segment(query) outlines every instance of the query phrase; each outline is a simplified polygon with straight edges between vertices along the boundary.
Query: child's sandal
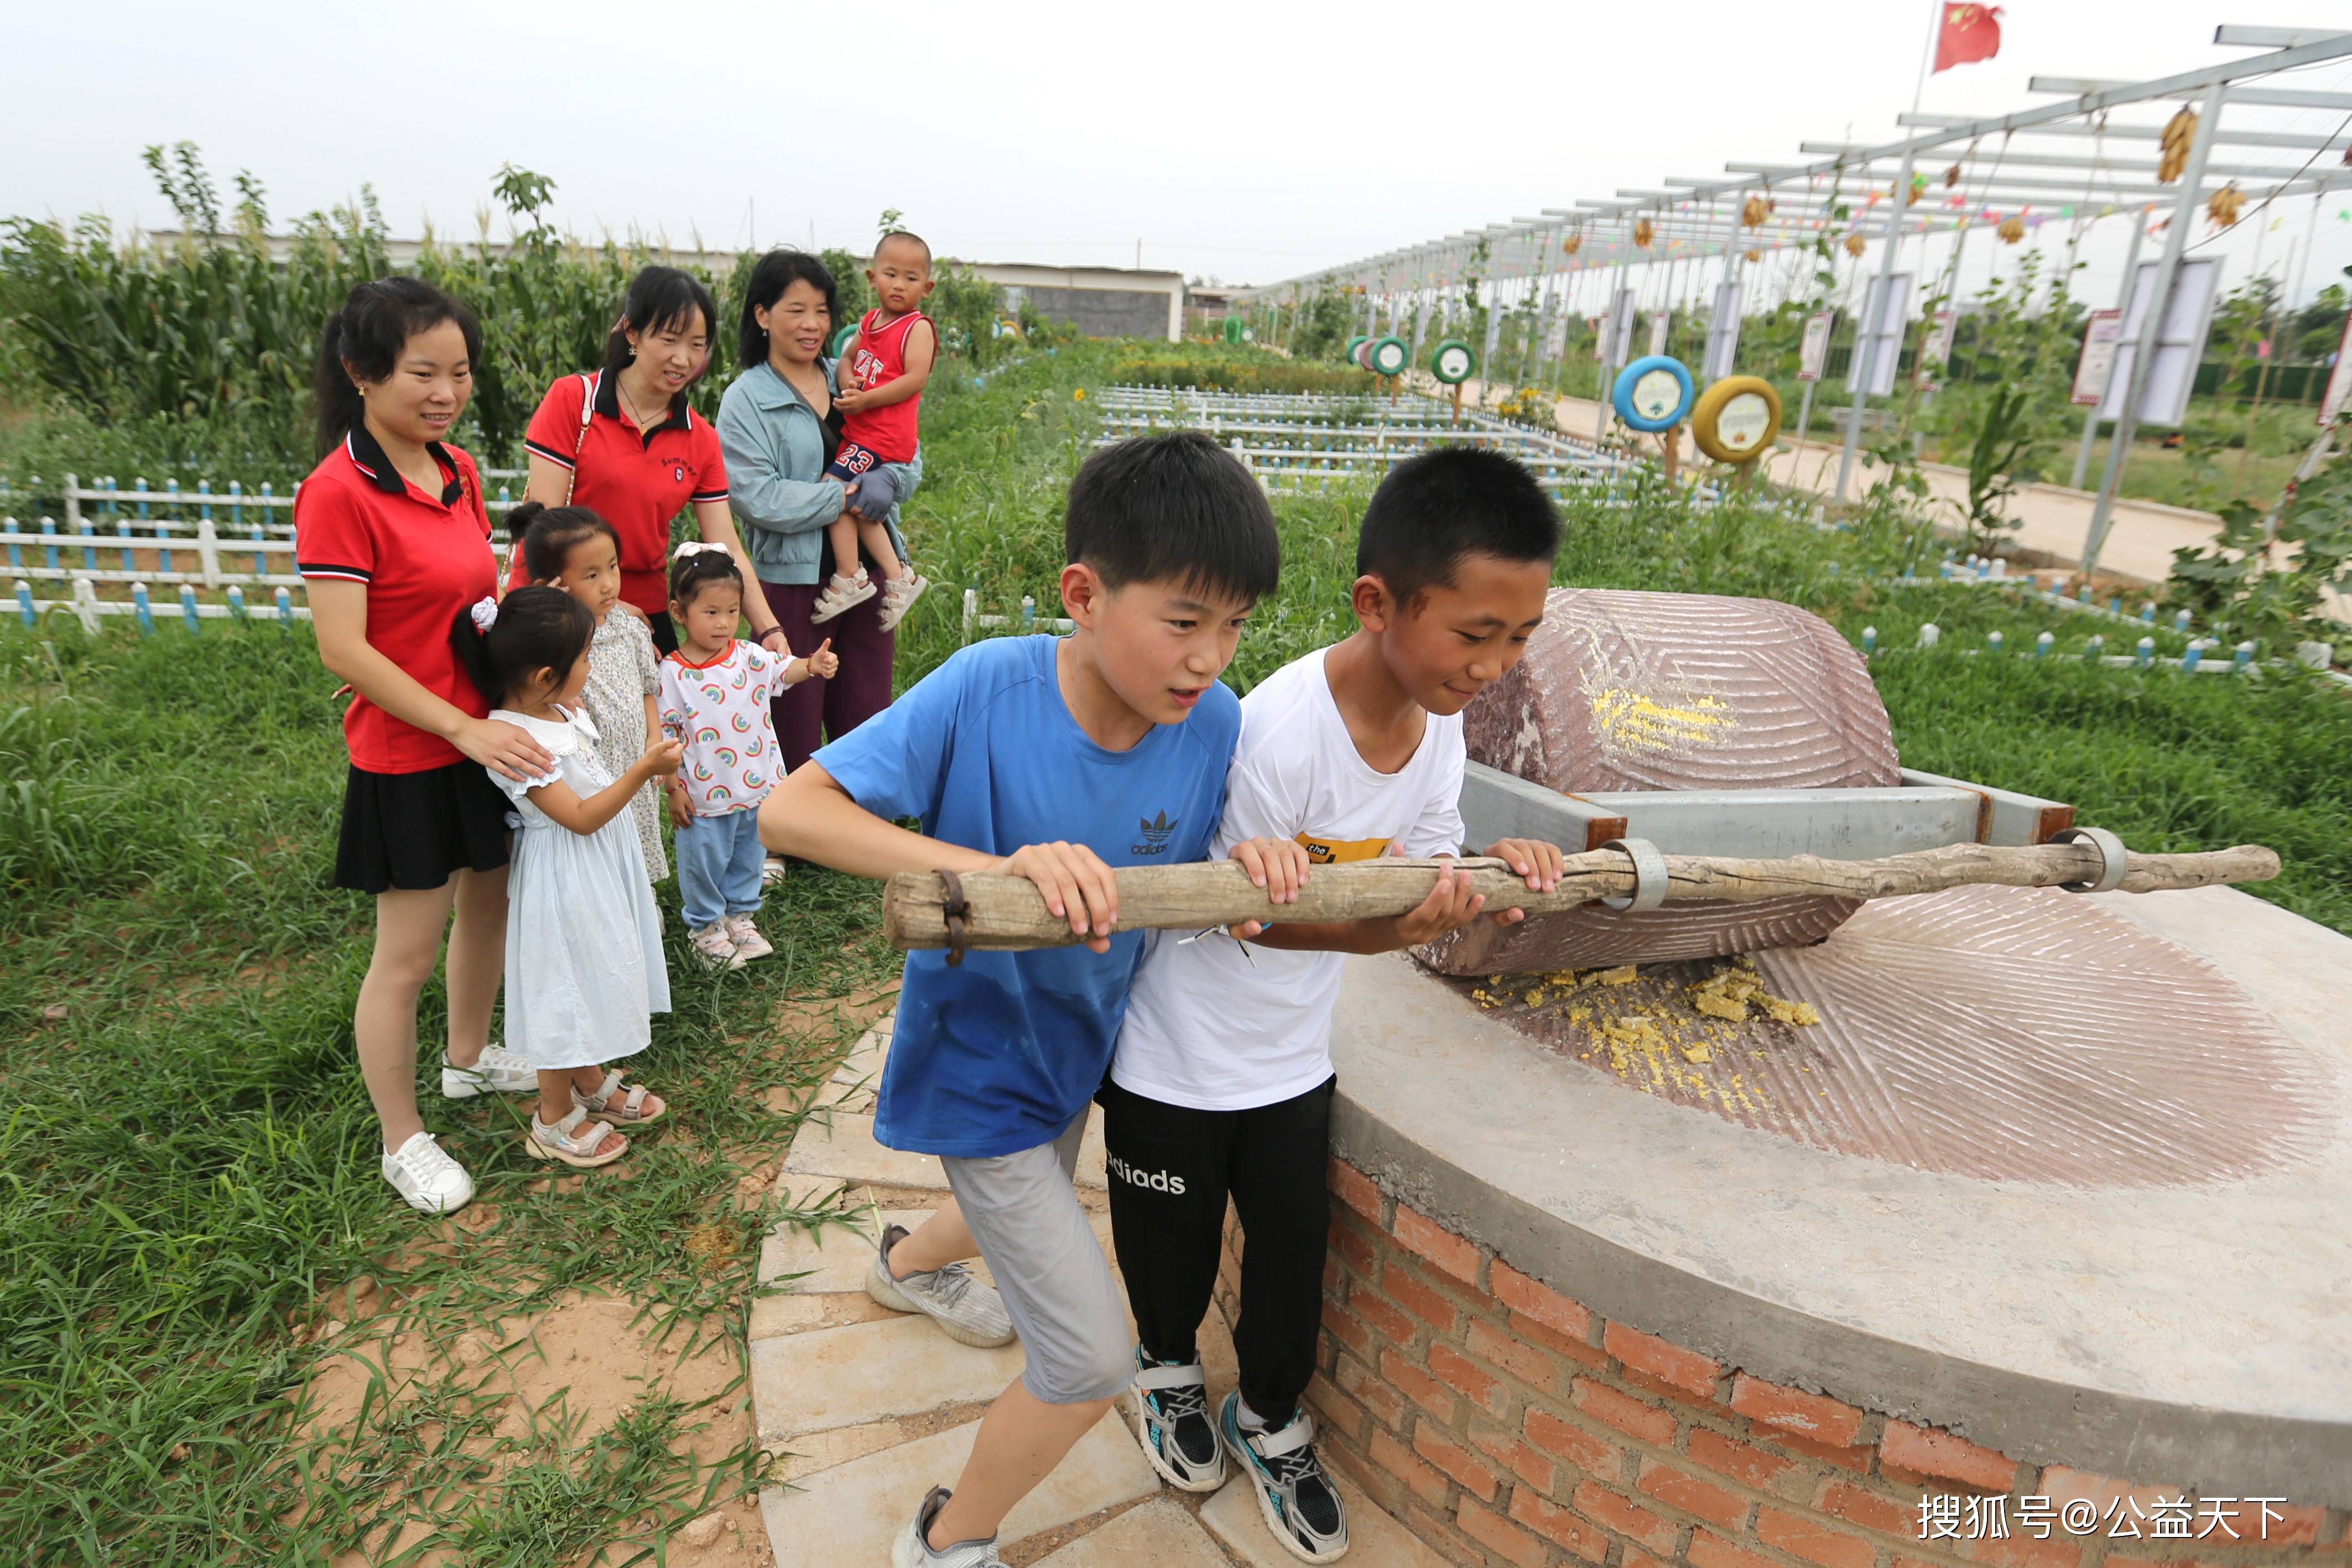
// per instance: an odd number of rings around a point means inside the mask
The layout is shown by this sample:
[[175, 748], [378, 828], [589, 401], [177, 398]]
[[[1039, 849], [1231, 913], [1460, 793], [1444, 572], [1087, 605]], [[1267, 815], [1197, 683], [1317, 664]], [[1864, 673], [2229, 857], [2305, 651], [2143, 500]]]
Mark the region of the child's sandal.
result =
[[551, 1127], [534, 1116], [525, 1144], [526, 1152], [535, 1158], [556, 1161], [579, 1169], [597, 1168], [618, 1160], [628, 1152], [628, 1141], [606, 1123], [589, 1121], [585, 1108], [576, 1103], [572, 1111]]
[[608, 1071], [596, 1092], [589, 1093], [574, 1089], [575, 1104], [601, 1123], [636, 1125], [647, 1124], [666, 1115], [667, 1103], [642, 1084], [630, 1085], [625, 1094], [616, 1099], [623, 1075], [619, 1071]]

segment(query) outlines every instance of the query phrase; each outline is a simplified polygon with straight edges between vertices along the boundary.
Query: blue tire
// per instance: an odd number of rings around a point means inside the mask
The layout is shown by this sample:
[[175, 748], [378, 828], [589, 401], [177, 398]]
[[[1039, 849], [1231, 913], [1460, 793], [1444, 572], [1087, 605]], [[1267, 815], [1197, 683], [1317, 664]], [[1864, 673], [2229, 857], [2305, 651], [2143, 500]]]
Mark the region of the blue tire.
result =
[[[1629, 427], [1642, 433], [1658, 433], [1671, 428], [1686, 419], [1695, 401], [1695, 384], [1688, 369], [1672, 356], [1652, 355], [1634, 360], [1621, 371], [1612, 386], [1611, 402], [1619, 418]], [[1664, 402], [1661, 383], [1654, 379], [1661, 371], [1671, 377], [1675, 390], [1671, 406]], [[1636, 404], [1637, 391], [1642, 400]]]

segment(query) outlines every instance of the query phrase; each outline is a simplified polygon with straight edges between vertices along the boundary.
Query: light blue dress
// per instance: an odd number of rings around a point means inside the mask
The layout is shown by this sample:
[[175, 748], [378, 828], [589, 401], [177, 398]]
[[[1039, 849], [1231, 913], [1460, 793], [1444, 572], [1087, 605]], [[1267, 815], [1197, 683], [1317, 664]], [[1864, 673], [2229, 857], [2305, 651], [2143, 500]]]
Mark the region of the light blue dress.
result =
[[555, 768], [546, 775], [518, 782], [491, 770], [490, 779], [517, 804], [508, 821], [517, 830], [510, 860], [504, 979], [505, 1045], [542, 1070], [605, 1065], [640, 1051], [649, 1044], [649, 1014], [670, 1009], [660, 918], [652, 897], [635, 828], [625, 808], [592, 835], [580, 835], [554, 821], [527, 798], [529, 789], [562, 780], [584, 800], [615, 782], [596, 754], [597, 730], [583, 712], [555, 722], [499, 708], [489, 716], [520, 727], [553, 756]]

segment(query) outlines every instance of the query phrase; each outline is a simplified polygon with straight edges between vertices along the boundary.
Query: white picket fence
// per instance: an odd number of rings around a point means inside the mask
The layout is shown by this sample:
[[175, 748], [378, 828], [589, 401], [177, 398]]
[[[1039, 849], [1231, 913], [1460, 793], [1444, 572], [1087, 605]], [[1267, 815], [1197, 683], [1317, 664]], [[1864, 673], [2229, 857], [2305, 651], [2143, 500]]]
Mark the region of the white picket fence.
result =
[[[143, 630], [153, 630], [157, 592], [170, 591], [178, 602], [163, 604], [161, 613], [178, 612], [193, 631], [203, 619], [276, 615], [281, 622], [310, 618], [310, 610], [292, 601], [304, 586], [294, 561], [292, 493], [278, 497], [268, 483], [250, 492], [233, 480], [218, 489], [202, 479], [192, 488], [149, 489], [142, 478], [125, 490], [111, 477], [86, 486], [69, 473], [55, 491], [34, 480], [33, 495], [59, 497], [65, 517], [41, 516], [28, 524], [13, 516], [0, 517], [0, 546], [19, 615], [29, 627], [50, 611], [68, 611], [92, 633], [107, 616], [135, 615]], [[484, 484], [501, 481], [485, 505], [495, 518], [519, 504], [512, 492], [521, 470], [481, 470]], [[130, 598], [100, 597], [99, 587], [128, 584]], [[247, 592], [270, 591], [270, 603], [248, 608]]]

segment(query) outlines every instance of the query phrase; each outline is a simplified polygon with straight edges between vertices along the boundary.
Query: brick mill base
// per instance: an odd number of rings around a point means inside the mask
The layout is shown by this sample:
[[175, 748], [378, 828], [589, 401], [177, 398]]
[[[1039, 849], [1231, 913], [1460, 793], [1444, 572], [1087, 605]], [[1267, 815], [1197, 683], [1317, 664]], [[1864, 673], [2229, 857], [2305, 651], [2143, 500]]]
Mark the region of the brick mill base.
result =
[[[1593, 1311], [1417, 1210], [1352, 1166], [1332, 1161], [1333, 1219], [1319, 1375], [1310, 1391], [1323, 1455], [1423, 1542], [1457, 1564], [1623, 1568], [1921, 1568], [1936, 1564], [2030, 1568], [2351, 1562], [2345, 1511], [2277, 1499], [2258, 1526], [2256, 1503], [2239, 1501], [2226, 1525], [2190, 1492], [2068, 1468], [2028, 1465], [1948, 1432], [1889, 1417], [1830, 1396], [1775, 1384]], [[1219, 1301], [1234, 1319], [1243, 1237], [1230, 1222]], [[2189, 1539], [2160, 1539], [2170, 1518]], [[1988, 1534], [1996, 1511], [2007, 1538]]]

